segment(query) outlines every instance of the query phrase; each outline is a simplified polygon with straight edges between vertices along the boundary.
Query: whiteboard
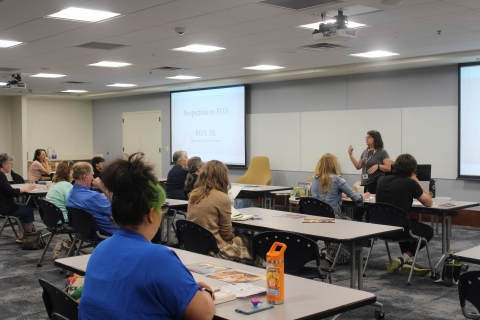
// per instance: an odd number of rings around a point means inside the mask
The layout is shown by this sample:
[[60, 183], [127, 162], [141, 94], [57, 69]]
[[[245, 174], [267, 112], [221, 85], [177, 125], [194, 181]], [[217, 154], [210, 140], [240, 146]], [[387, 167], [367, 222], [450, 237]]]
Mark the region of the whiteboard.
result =
[[266, 156], [269, 158], [271, 170], [300, 171], [300, 113], [270, 113], [268, 114], [255, 114], [247, 115], [247, 139], [248, 143], [247, 150], [250, 157], [259, 156]]
[[327, 153], [331, 153], [335, 155], [339, 158], [340, 170], [342, 174], [360, 174], [361, 172], [354, 167], [348, 155], [348, 148], [351, 144], [354, 148], [353, 155], [358, 159], [363, 151], [366, 147], [365, 137], [367, 132], [372, 129], [380, 132], [385, 145], [385, 148], [392, 159], [401, 153], [401, 108], [394, 109], [343, 110], [337, 111], [305, 112], [301, 112], [301, 171], [313, 172], [318, 161], [323, 154]]
[[407, 108], [402, 108], [402, 152], [412, 154], [416, 159], [419, 164], [432, 164], [432, 178], [456, 179], [457, 175], [458, 117], [458, 111], [457, 106], [442, 106], [440, 107], [429, 107]]
[[247, 116], [249, 124], [247, 128], [250, 156], [265, 155], [269, 157], [272, 170], [313, 172], [318, 161], [323, 154], [331, 153], [339, 157], [341, 174], [361, 174], [360, 170], [356, 170], [351, 162], [347, 151], [350, 144], [354, 147], [354, 156], [358, 159], [366, 147], [365, 140], [366, 132], [373, 129], [380, 132], [386, 149], [393, 162], [401, 153], [411, 153], [419, 164], [432, 164], [432, 178], [455, 179], [457, 167], [457, 139], [458, 115], [456, 106], [442, 106], [440, 107], [426, 107], [350, 110], [257, 114]]

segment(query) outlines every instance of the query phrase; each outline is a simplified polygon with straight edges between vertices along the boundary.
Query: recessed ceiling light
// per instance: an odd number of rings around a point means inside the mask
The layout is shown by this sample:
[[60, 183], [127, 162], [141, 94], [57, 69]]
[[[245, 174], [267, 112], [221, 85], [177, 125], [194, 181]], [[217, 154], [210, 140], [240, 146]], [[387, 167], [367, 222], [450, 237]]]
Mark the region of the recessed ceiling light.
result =
[[0, 40], [0, 48], [7, 48], [12, 47], [17, 45], [22, 44], [22, 42], [6, 40]]
[[126, 84], [120, 83], [116, 83], [114, 84], [108, 85], [106, 86], [115, 87], [134, 87], [138, 85], [134, 84]]
[[165, 77], [168, 79], [173, 79], [184, 80], [197, 79], [201, 77], [192, 76], [178, 75], [177, 76], [171, 77]]
[[398, 53], [394, 53], [385, 51], [377, 50], [378, 51], [373, 51], [362, 53], [354, 54], [350, 54], [350, 56], [354, 56], [366, 58], [370, 58], [385, 57], [390, 56], [399, 55]]
[[[323, 22], [316, 22], [318, 23], [314, 23], [303, 25], [296, 26], [299, 28], [309, 29], [314, 30], [319, 28], [319, 25]], [[355, 28], [368, 27], [368, 26], [364, 24], [358, 23], [352, 21], [348, 21], [347, 27], [350, 28]], [[333, 23], [336, 21], [334, 20], [328, 20], [324, 22], [327, 23]]]
[[5, 82], [0, 82], [0, 86], [4, 86], [8, 84]]
[[285, 68], [280, 66], [266, 65], [258, 65], [256, 66], [249, 67], [245, 67], [242, 69], [259, 70], [273, 70]]
[[53, 74], [43, 73], [39, 73], [37, 74], [29, 76], [31, 77], [35, 77], [52, 78], [58, 78], [66, 76], [67, 75], [59, 74]]
[[191, 45], [183, 47], [171, 49], [173, 51], [195, 52], [199, 53], [216, 51], [219, 50], [224, 50], [225, 48], [213, 46], [204, 45], [194, 44], [192, 45]]
[[53, 14], [45, 16], [46, 18], [50, 18], [70, 20], [86, 22], [97, 22], [115, 17], [121, 15], [118, 13], [114, 13], [110, 12], [87, 9], [72, 7], [68, 8]]
[[131, 63], [116, 62], [106, 61], [102, 61], [97, 63], [91, 64], [89, 64], [89, 66], [106, 67], [123, 67], [131, 65]]
[[89, 91], [83, 90], [65, 90], [60, 92], [67, 93], [85, 93]]

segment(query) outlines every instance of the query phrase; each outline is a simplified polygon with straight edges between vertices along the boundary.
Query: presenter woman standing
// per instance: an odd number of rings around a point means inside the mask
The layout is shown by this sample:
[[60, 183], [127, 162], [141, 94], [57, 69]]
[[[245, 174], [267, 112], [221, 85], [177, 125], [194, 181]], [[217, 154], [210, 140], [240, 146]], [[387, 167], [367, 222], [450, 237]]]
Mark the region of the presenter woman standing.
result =
[[390, 172], [391, 168], [391, 162], [387, 151], [383, 148], [384, 146], [381, 134], [375, 130], [371, 130], [367, 132], [366, 141], [367, 148], [362, 153], [358, 161], [353, 155], [354, 148], [350, 144], [348, 151], [351, 160], [356, 169], [361, 171], [361, 185], [364, 186], [364, 191], [372, 194], [376, 193], [377, 182], [379, 178], [385, 175], [385, 172]]

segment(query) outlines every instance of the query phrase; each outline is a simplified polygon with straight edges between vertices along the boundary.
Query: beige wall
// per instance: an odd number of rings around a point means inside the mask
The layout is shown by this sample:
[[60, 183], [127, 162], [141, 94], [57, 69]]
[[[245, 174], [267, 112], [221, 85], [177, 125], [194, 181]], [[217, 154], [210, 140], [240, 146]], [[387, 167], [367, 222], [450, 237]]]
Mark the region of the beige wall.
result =
[[6, 152], [11, 153], [12, 152], [11, 129], [11, 101], [10, 97], [0, 97], [0, 153]]
[[90, 100], [80, 100], [29, 98], [27, 100], [27, 126], [26, 130], [27, 142], [28, 160], [32, 160], [35, 149], [41, 148], [46, 150], [49, 146], [55, 149], [59, 158], [63, 155], [80, 155], [93, 153], [92, 120], [92, 104]]

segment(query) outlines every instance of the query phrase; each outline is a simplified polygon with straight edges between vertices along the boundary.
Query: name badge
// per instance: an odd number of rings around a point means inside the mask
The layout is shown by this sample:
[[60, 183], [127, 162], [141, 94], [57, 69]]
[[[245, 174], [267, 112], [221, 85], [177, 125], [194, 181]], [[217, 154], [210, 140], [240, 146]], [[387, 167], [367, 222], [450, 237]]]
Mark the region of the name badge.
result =
[[366, 180], [367, 178], [368, 180], [368, 174], [362, 174], [362, 179]]

